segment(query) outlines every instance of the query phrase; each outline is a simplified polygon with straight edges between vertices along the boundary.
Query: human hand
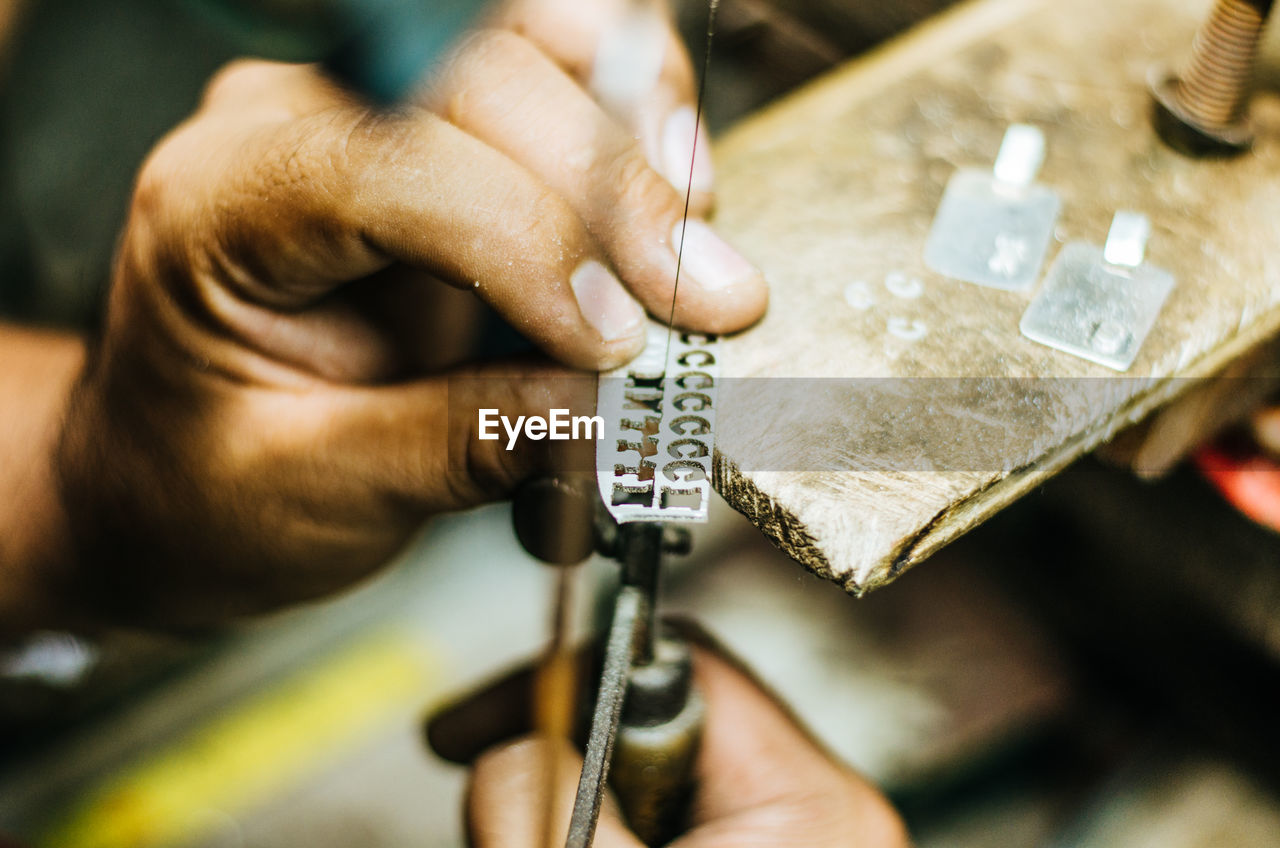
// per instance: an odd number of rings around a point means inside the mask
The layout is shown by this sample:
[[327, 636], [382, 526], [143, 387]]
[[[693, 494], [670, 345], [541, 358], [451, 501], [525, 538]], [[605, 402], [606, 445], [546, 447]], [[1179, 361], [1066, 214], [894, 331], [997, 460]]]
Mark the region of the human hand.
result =
[[1197, 465], [1224, 497], [1239, 511], [1254, 521], [1276, 532], [1280, 532], [1280, 406], [1268, 405], [1252, 413], [1248, 434], [1234, 433], [1200, 448], [1195, 457]]
[[[742, 670], [707, 650], [695, 650], [695, 679], [707, 705], [707, 721], [696, 766], [697, 791], [693, 799], [691, 829], [670, 844], [671, 848], [742, 848], [746, 846], [790, 846], [794, 848], [903, 848], [910, 843], [900, 819], [881, 793], [859, 776], [836, 762], [811, 739], [776, 701], [760, 689]], [[467, 808], [468, 831], [473, 848], [532, 848], [543, 843], [549, 804], [556, 803], [554, 833], [563, 842], [582, 758], [565, 743], [528, 737], [488, 751], [474, 764]], [[642, 848], [620, 818], [616, 804], [610, 797], [603, 806], [595, 841], [596, 848]], [[554, 790], [547, 785], [547, 774], [558, 775]], [[511, 691], [503, 691], [503, 699], [510, 710]]]
[[[550, 356], [575, 368], [596, 369], [622, 364], [643, 346], [645, 311], [665, 318], [671, 305], [683, 197], [650, 162], [691, 143], [692, 128], [669, 119], [693, 104], [690, 65], [664, 21], [661, 72], [645, 94], [605, 111], [588, 92], [596, 46], [617, 24], [624, 1], [517, 0], [458, 48], [417, 103], [390, 113], [374, 113], [309, 66], [236, 62], [213, 80], [197, 113], [158, 146], [141, 171], [120, 248], [103, 333], [68, 410], [59, 457], [63, 496], [81, 561], [63, 577], [83, 616], [157, 624], [200, 624], [312, 597], [346, 585], [386, 561], [429, 514], [501, 497], [532, 470], [538, 458], [475, 438], [476, 410], [485, 406], [515, 416], [567, 405], [565, 369], [541, 360], [461, 365], [455, 352], [470, 291]], [[712, 333], [741, 329], [760, 317], [768, 295], [759, 273], [701, 224], [689, 225], [675, 323]], [[693, 213], [710, 206], [708, 174], [701, 172]]]
[[1267, 405], [1253, 414], [1251, 421], [1252, 433], [1260, 448], [1274, 460], [1280, 461], [1280, 404]]

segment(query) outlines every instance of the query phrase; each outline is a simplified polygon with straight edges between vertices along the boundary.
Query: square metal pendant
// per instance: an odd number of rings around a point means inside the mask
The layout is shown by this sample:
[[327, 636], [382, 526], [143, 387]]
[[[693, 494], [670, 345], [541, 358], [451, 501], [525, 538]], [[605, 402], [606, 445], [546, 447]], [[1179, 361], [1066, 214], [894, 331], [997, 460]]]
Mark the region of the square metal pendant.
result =
[[1143, 262], [1148, 224], [1145, 217], [1131, 213], [1119, 213], [1104, 249], [1082, 241], [1067, 244], [1052, 265], [1042, 288], [1024, 314], [1019, 325], [1023, 334], [1033, 340], [1121, 372], [1130, 368], [1175, 283], [1172, 273]]
[[926, 245], [925, 262], [930, 269], [949, 277], [1004, 290], [1025, 290], [1035, 282], [1047, 251], [1059, 210], [1059, 199], [1052, 190], [1038, 185], [1018, 186], [997, 181], [990, 173], [967, 169], [957, 172], [949, 182]]
[[931, 270], [949, 277], [1004, 290], [1025, 290], [1034, 284], [1044, 260], [1060, 208], [1059, 198], [1052, 189], [1032, 182], [1043, 158], [1044, 138], [1038, 128], [1016, 124], [1008, 130], [993, 172], [961, 168], [948, 182], [925, 247], [924, 261]]

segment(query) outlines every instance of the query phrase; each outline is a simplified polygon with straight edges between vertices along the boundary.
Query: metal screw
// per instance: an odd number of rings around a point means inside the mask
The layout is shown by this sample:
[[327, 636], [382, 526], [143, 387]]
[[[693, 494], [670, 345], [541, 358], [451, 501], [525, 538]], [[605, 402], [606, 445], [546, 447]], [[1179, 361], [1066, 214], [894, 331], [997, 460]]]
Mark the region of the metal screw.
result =
[[1230, 156], [1248, 149], [1253, 139], [1252, 128], [1247, 119], [1247, 107], [1258, 43], [1274, 0], [1218, 0], [1209, 18], [1196, 35], [1191, 58], [1183, 76], [1158, 79], [1153, 86], [1156, 129], [1167, 144], [1183, 153], [1195, 156]]

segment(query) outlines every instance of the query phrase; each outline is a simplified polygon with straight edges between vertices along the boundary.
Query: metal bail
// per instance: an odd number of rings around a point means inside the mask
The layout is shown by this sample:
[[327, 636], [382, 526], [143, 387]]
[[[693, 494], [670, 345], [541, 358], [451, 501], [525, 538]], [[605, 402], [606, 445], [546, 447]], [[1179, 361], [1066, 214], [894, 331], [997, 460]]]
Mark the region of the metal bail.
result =
[[1022, 186], [1032, 184], [1040, 169], [1045, 155], [1045, 137], [1039, 128], [1026, 124], [1011, 124], [1006, 132], [994, 165], [994, 175], [1000, 182]]
[[1131, 268], [1136, 268], [1144, 263], [1146, 246], [1150, 235], [1150, 222], [1146, 215], [1129, 211], [1118, 211], [1114, 217], [1104, 249], [1104, 259], [1108, 264]]

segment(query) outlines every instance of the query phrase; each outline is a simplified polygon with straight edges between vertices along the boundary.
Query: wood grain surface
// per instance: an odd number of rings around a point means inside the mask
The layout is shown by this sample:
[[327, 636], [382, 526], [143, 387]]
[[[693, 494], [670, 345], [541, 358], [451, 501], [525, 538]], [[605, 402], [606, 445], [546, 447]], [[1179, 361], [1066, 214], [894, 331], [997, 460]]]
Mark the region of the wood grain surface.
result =
[[[884, 584], [1070, 463], [1273, 336], [1280, 321], [1280, 98], [1262, 93], [1253, 103], [1259, 138], [1251, 155], [1229, 161], [1192, 161], [1164, 147], [1150, 127], [1147, 79], [1154, 65], [1177, 66], [1210, 5], [1209, 0], [973, 0], [738, 125], [719, 143], [720, 228], [763, 268], [772, 285], [773, 301], [763, 323], [726, 343], [716, 482], [723, 496], [795, 560], [857, 595]], [[989, 168], [1009, 123], [1035, 123], [1048, 138], [1041, 180], [1059, 191], [1063, 207], [1045, 270], [1065, 241], [1103, 242], [1116, 209], [1144, 211], [1153, 221], [1147, 260], [1176, 274], [1176, 286], [1131, 370], [1124, 375], [1028, 341], [1017, 327], [1033, 293], [1004, 292], [946, 279], [923, 266], [923, 246], [945, 184], [957, 167]]]

